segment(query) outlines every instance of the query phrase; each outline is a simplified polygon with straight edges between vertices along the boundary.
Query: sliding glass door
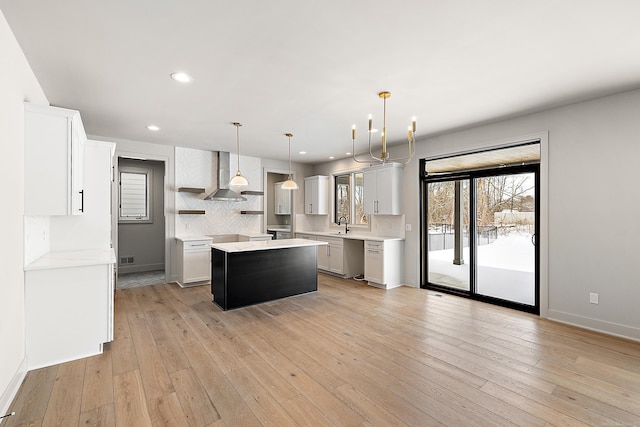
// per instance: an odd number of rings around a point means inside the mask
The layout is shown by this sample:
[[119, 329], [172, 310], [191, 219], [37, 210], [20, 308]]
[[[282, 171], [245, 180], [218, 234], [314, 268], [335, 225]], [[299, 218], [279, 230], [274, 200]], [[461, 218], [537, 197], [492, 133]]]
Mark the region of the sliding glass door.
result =
[[474, 171], [448, 176], [444, 174], [434, 177], [426, 176], [423, 185], [423, 197], [426, 216], [423, 220], [423, 287], [445, 291], [537, 313], [539, 309], [537, 272], [538, 252], [535, 243], [538, 220], [537, 210], [538, 164], [488, 170]]
[[427, 192], [428, 204], [428, 252], [429, 267], [428, 272], [429, 282], [462, 291], [470, 292], [469, 236], [469, 195], [470, 183], [469, 179], [434, 182], [429, 183]]
[[536, 180], [535, 173], [522, 173], [518, 174], [504, 174], [479, 178], [475, 179], [476, 238], [475, 242], [476, 264], [476, 294], [530, 306], [536, 306], [536, 280], [535, 275], [536, 267], [535, 234], [536, 218]]

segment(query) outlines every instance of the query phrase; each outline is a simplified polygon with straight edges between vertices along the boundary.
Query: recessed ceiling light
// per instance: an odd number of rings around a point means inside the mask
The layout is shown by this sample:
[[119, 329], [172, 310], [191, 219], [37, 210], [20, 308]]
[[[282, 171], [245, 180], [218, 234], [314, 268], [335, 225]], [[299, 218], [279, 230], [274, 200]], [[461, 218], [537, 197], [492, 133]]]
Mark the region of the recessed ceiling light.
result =
[[350, 152], [348, 152], [344, 154], [348, 155], [351, 155], [353, 153]]
[[151, 131], [158, 131], [161, 129], [158, 126], [154, 125], [150, 125], [146, 126], [147, 129]]
[[299, 154], [303, 155], [307, 153], [306, 151], [300, 151]]
[[329, 159], [334, 159], [335, 157], [334, 156], [330, 156]]
[[183, 83], [187, 83], [192, 81], [192, 77], [189, 75], [183, 72], [175, 72], [170, 74], [171, 78], [179, 82]]

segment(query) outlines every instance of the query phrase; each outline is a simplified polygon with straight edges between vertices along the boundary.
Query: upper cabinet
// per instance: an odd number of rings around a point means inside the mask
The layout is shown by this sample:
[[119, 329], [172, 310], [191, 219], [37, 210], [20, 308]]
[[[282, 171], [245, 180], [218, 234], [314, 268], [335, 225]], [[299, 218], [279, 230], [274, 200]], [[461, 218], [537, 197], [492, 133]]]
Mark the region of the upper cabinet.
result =
[[305, 178], [305, 214], [312, 214], [325, 215], [329, 213], [328, 198], [328, 194], [329, 176], [313, 176]]
[[83, 152], [86, 136], [79, 112], [66, 109], [25, 103], [25, 215], [75, 215], [83, 213], [84, 205], [83, 170], [84, 156]]
[[278, 182], [274, 184], [274, 213], [277, 215], [287, 215], [291, 214], [291, 202], [292, 190], [282, 189], [283, 182]]
[[397, 215], [402, 214], [402, 176], [403, 172], [401, 164], [392, 163], [382, 166], [376, 166], [369, 168], [363, 170], [363, 180], [364, 192], [363, 196], [364, 204], [364, 210], [366, 214], [376, 214]]

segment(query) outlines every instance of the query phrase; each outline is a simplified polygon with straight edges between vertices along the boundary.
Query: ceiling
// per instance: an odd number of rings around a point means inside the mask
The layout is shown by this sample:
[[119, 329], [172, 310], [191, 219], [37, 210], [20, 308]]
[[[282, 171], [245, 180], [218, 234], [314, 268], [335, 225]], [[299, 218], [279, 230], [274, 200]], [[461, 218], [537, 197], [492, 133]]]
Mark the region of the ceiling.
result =
[[[180, 1], [158, 0], [0, 0], [1, 9], [51, 104], [79, 110], [89, 135], [213, 150], [236, 151], [234, 120], [240, 122], [240, 154], [266, 158], [287, 159], [288, 147], [284, 132], [292, 132], [292, 158], [296, 162], [315, 163], [343, 157], [351, 150], [351, 126], [356, 123], [359, 137], [356, 152], [365, 151], [367, 116], [373, 113], [374, 127], [382, 128], [382, 101], [376, 94], [384, 89], [393, 93], [388, 102], [387, 138], [391, 142], [403, 142], [412, 116], [417, 117], [417, 138], [502, 119], [640, 87], [640, 2], [636, 0], [451, 0], [404, 0], [392, 2], [379, 0], [270, 0], [198, 0]], [[183, 85], [168, 77], [174, 71], [188, 72], [194, 80]], [[156, 133], [145, 129], [150, 123], [161, 127]]]

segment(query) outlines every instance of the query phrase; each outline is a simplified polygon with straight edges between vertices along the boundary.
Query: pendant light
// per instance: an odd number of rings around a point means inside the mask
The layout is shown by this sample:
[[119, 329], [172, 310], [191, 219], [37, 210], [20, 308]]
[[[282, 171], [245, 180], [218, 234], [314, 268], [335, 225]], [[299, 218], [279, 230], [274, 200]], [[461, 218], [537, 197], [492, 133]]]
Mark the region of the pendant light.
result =
[[239, 127], [243, 125], [237, 121], [232, 123], [236, 128], [237, 152], [238, 160], [237, 164], [238, 164], [237, 172], [235, 176], [231, 180], [228, 184], [235, 186], [248, 186], [249, 184], [247, 179], [241, 174], [240, 169], [239, 162], [240, 158], [239, 143]]
[[291, 168], [291, 137], [294, 135], [290, 133], [287, 133], [284, 135], [288, 137], [289, 147], [289, 170], [288, 179], [283, 183], [282, 188], [282, 189], [291, 190], [296, 190], [299, 188], [296, 182], [292, 179]]

